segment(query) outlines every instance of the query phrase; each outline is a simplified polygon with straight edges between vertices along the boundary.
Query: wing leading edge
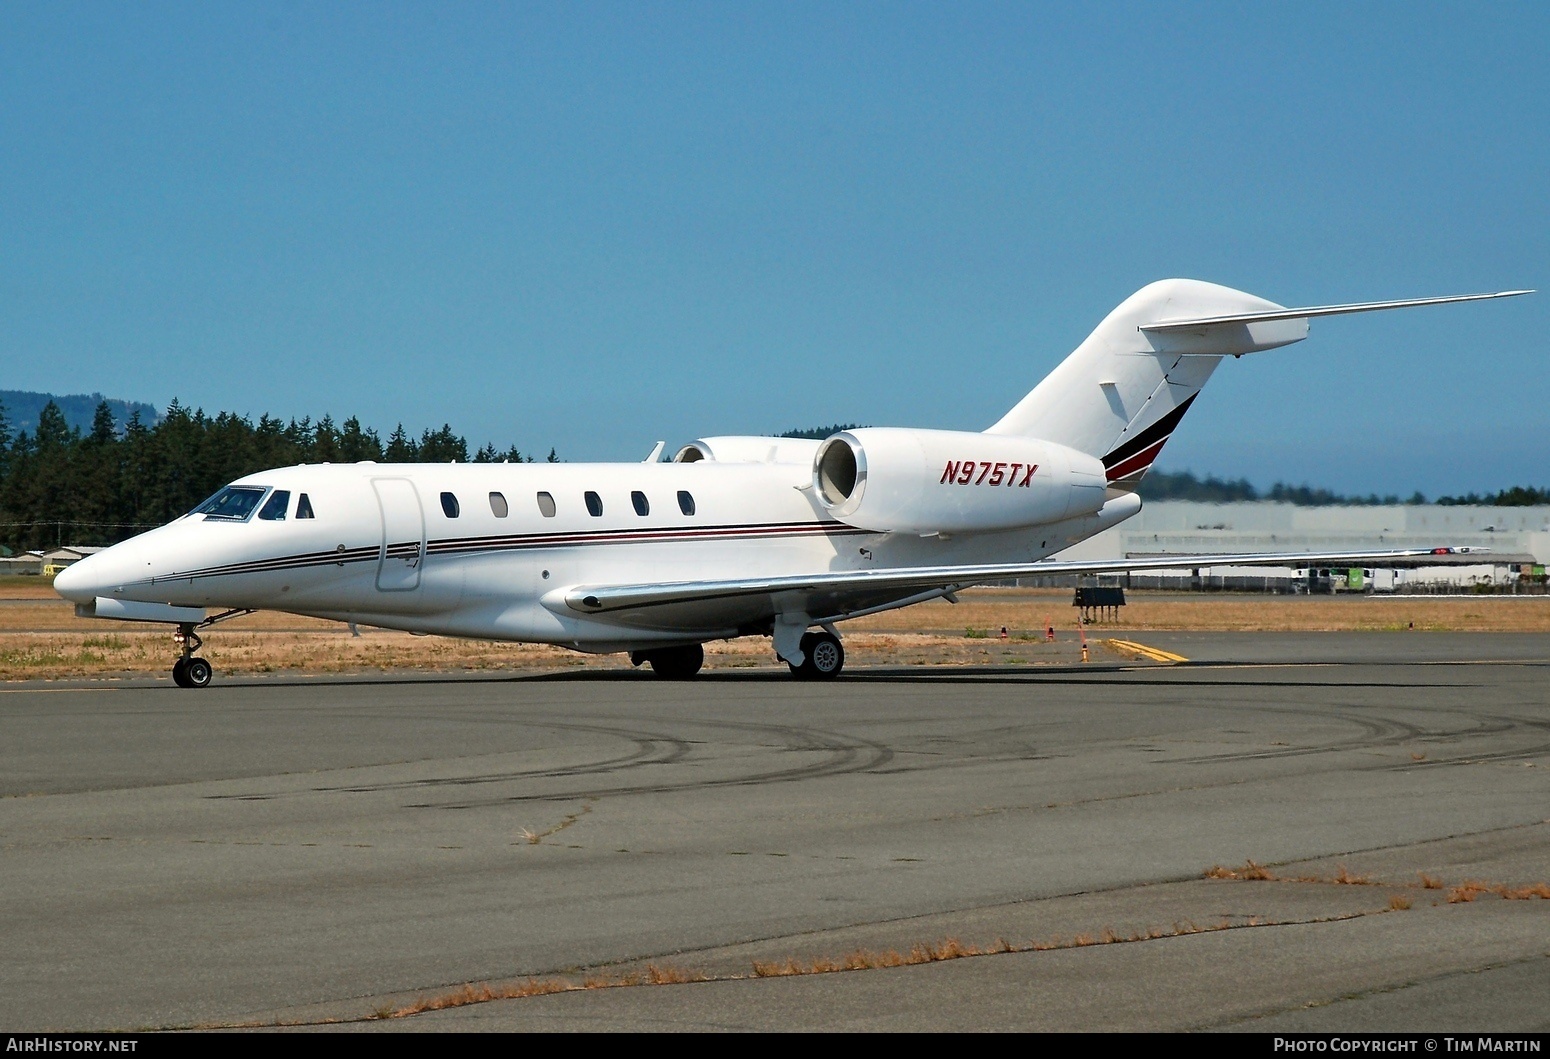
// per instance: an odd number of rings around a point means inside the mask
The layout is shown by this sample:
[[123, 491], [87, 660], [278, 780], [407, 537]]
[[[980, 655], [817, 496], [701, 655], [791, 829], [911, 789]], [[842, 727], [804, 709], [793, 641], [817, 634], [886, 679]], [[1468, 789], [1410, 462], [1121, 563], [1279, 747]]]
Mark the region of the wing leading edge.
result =
[[549, 593], [542, 601], [550, 608], [606, 618], [616, 616], [637, 625], [652, 608], [670, 608], [761, 597], [777, 600], [775, 611], [800, 610], [813, 616], [814, 622], [837, 621], [939, 596], [970, 586], [1021, 577], [1104, 573], [1211, 566], [1282, 566], [1299, 567], [1350, 564], [1380, 564], [1386, 560], [1410, 560], [1460, 551], [1452, 548], [1375, 551], [1256, 553], [1230, 553], [1093, 561], [1043, 561], [1032, 563], [844, 571], [760, 578], [568, 587]]

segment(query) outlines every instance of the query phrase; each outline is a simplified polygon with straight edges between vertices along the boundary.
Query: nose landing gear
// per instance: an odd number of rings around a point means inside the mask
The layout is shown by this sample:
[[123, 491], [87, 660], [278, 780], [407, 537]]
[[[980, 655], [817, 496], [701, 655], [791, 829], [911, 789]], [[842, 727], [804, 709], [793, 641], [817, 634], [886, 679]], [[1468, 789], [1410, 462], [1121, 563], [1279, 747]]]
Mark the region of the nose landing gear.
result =
[[182, 623], [177, 625], [172, 637], [181, 650], [181, 656], [174, 665], [172, 671], [173, 680], [180, 688], [203, 688], [208, 686], [213, 678], [213, 667], [207, 660], [194, 655], [203, 642], [196, 630], [238, 617], [254, 613], [253, 608], [235, 608], [207, 618], [199, 623]]
[[191, 623], [179, 624], [172, 637], [180, 648], [183, 654], [172, 667], [172, 678], [177, 686], [185, 688], [202, 688], [208, 686], [213, 678], [213, 668], [207, 660], [193, 655], [202, 645], [202, 638], [198, 636], [195, 625]]

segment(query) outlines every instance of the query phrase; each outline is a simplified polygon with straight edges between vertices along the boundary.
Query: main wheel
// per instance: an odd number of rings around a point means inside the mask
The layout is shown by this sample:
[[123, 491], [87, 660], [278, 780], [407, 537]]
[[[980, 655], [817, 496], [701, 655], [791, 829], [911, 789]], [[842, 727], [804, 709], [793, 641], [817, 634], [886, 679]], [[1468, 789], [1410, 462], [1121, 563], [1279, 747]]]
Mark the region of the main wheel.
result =
[[839, 638], [825, 631], [805, 634], [800, 642], [805, 659], [801, 666], [790, 665], [792, 673], [800, 679], [831, 679], [839, 675], [844, 666], [844, 650]]
[[647, 653], [646, 660], [658, 678], [672, 680], [685, 680], [693, 678], [703, 666], [704, 654], [702, 645], [695, 644], [683, 647], [658, 649]]
[[191, 686], [188, 680], [188, 658], [179, 658], [175, 663], [171, 671], [172, 679], [177, 686], [186, 688]]
[[213, 678], [213, 668], [208, 661], [200, 657], [192, 657], [187, 660], [185, 671], [186, 687], [203, 688], [209, 685]]

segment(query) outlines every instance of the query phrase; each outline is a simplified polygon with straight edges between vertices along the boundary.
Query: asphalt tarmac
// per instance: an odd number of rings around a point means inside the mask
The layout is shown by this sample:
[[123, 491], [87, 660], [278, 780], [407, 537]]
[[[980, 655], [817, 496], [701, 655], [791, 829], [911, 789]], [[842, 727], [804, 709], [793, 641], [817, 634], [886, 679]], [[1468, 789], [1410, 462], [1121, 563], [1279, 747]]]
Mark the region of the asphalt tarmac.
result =
[[[221, 680], [200, 692], [149, 681], [0, 686], [0, 1030], [307, 1025], [349, 1030], [712, 1029], [1547, 1031], [1550, 1018], [1550, 635], [1388, 634], [1148, 634], [1138, 639], [1192, 659], [1176, 667], [1125, 663], [908, 669], [852, 665], [837, 683], [798, 683], [771, 667], [666, 684], [631, 670], [506, 677]], [[566, 991], [450, 1006], [453, 998], [531, 992], [530, 977]]]

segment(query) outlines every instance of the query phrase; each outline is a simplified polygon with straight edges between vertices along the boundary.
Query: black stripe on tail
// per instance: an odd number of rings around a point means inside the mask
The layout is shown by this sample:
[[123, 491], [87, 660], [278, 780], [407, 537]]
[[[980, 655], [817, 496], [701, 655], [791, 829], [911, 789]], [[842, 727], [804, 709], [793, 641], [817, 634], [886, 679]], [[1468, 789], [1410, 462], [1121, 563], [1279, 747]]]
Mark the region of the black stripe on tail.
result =
[[1107, 479], [1112, 482], [1134, 477], [1139, 478], [1150, 466], [1197, 396], [1197, 392], [1153, 424], [1116, 447], [1102, 457]]

